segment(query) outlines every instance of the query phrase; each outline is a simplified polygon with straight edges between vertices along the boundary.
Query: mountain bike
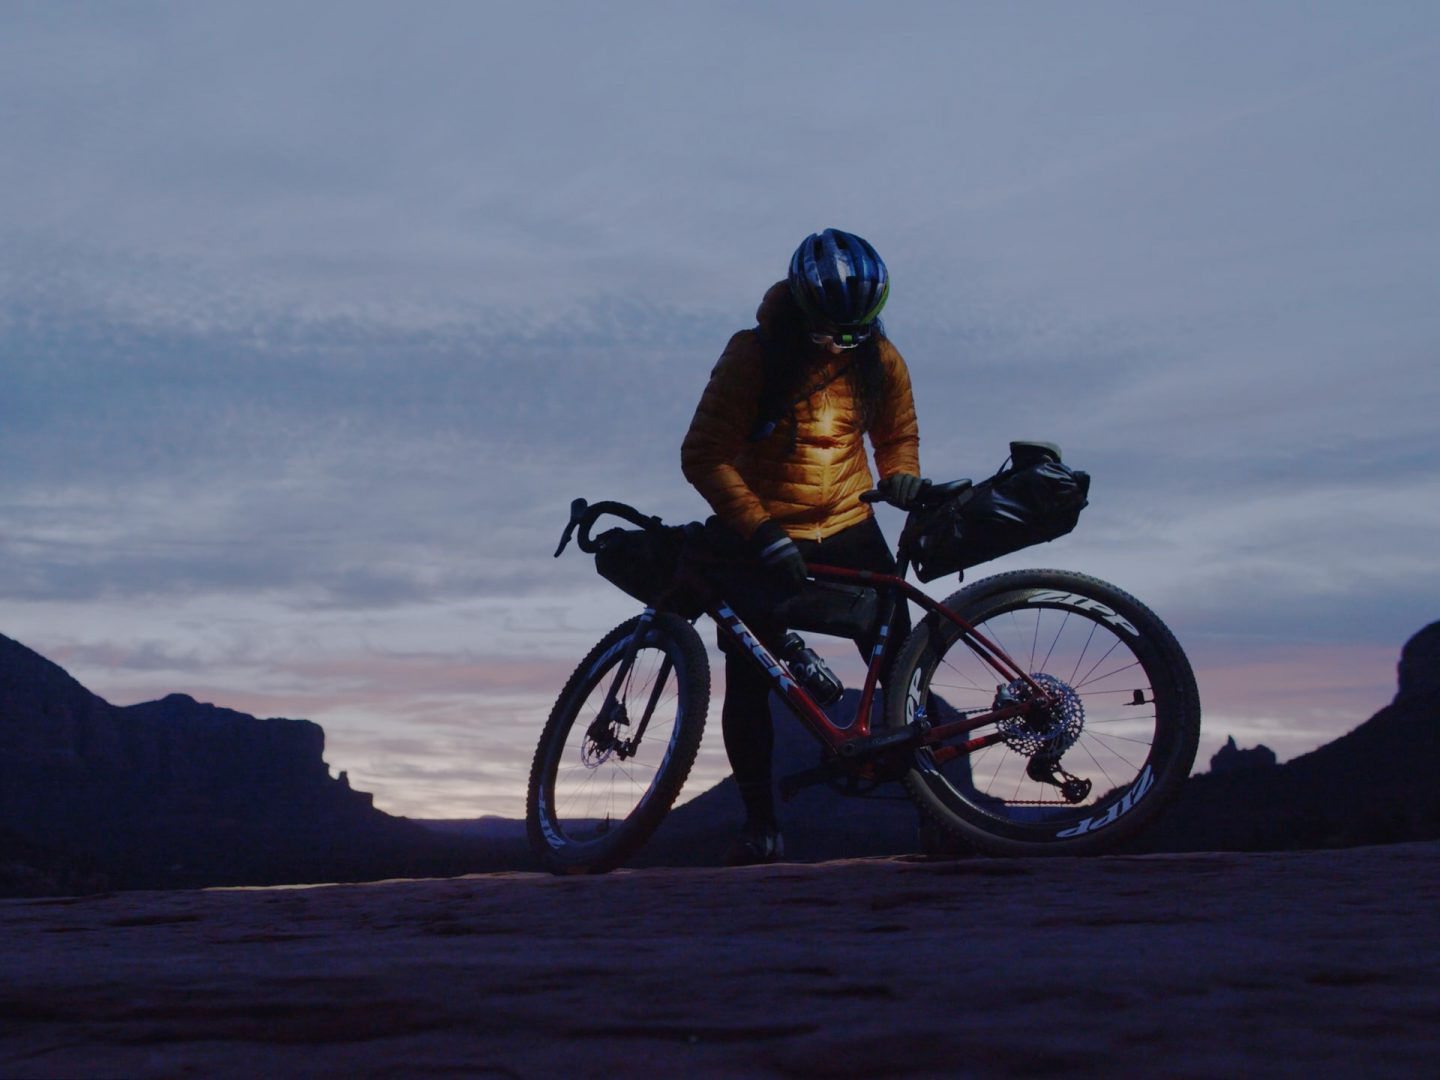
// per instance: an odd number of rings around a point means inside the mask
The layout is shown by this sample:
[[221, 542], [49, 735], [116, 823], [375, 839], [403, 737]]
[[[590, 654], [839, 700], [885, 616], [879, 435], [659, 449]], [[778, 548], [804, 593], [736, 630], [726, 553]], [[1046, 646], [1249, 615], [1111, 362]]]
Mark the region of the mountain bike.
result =
[[[555, 873], [599, 873], [618, 867], [645, 842], [675, 802], [699, 750], [710, 694], [709, 658], [694, 623], [702, 613], [714, 620], [721, 641], [754, 661], [790, 712], [814, 735], [822, 752], [818, 766], [779, 780], [781, 799], [819, 782], [857, 796], [898, 780], [927, 820], [984, 853], [1013, 856], [1094, 854], [1112, 849], [1150, 824], [1187, 778], [1197, 750], [1200, 702], [1191, 666], [1174, 636], [1155, 614], [1128, 593], [1091, 576], [1062, 570], [1019, 570], [978, 580], [938, 602], [905, 579], [910, 564], [901, 544], [896, 575], [811, 564], [809, 590], [852, 590], [872, 599], [875, 641], [855, 710], [822, 707], [770, 642], [762, 642], [728, 600], [726, 563], [691, 551], [699, 526], [670, 527], [624, 503], [575, 501], [557, 555], [576, 537], [581, 550], [596, 555], [606, 537], [590, 535], [597, 519], [610, 514], [640, 527], [640, 536], [676, 563], [641, 613], [612, 629], [582, 660], [563, 688], [544, 726], [529, 777], [526, 831], [543, 866]], [[971, 486], [965, 480], [926, 485], [906, 524]], [[924, 613], [902, 643], [891, 639], [902, 604], [914, 604]], [[883, 691], [879, 677], [897, 647]]]

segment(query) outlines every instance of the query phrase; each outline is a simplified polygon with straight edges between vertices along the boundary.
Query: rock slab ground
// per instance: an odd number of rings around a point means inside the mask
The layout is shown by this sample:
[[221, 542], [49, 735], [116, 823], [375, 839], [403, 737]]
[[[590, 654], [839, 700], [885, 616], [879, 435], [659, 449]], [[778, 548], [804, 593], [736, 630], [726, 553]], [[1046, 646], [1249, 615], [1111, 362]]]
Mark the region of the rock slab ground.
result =
[[1075, 860], [859, 860], [741, 869], [656, 869], [565, 879], [527, 874], [300, 888], [157, 892], [0, 903], [0, 1076], [69, 1076], [777, 1076], [781, 1077], [1225, 1075], [1440, 1076], [1440, 842], [1300, 853], [1152, 855]]

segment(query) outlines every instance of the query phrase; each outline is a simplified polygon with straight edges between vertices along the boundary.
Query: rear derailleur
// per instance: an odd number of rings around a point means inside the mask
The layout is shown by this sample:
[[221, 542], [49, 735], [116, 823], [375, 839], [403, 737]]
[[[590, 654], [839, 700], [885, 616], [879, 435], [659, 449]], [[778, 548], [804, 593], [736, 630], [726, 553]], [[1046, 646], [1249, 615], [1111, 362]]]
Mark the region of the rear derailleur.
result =
[[1093, 787], [1091, 780], [1075, 776], [1065, 771], [1060, 765], [1059, 758], [1041, 754], [1031, 757], [1025, 772], [1030, 779], [1057, 787], [1067, 803], [1078, 804], [1087, 798]]

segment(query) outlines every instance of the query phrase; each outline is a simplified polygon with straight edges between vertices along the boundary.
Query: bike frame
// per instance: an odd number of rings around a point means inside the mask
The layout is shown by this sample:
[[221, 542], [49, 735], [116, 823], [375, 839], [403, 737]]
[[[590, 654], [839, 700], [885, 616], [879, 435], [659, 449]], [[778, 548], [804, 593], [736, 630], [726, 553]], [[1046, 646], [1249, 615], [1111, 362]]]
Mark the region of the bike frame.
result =
[[[855, 721], [844, 728], [837, 726], [826, 712], [725, 601], [716, 602], [707, 612], [716, 621], [721, 638], [755, 663], [790, 710], [825, 744], [843, 757], [859, 758], [897, 746], [915, 743], [931, 746], [939, 761], [970, 754], [1004, 740], [999, 730], [958, 744], [939, 745], [977, 728], [1021, 715], [1050, 703], [1047, 693], [997, 645], [960, 616], [909, 583], [903, 576], [812, 563], [807, 569], [814, 580], [860, 585], [878, 589], [885, 603], [878, 639], [869, 659]], [[933, 727], [922, 718], [914, 718], [908, 727], [877, 735], [872, 733], [870, 718], [876, 688], [890, 650], [899, 644], [891, 641], [896, 603], [902, 599], [916, 604], [929, 614], [954, 624], [968, 647], [1004, 682], [1022, 681], [1031, 692], [1028, 700]]]
[[[645, 606], [590, 648], [552, 708], [531, 767], [526, 830], [535, 853], [555, 872], [601, 872], [620, 864], [649, 837], [678, 796], [696, 761], [711, 700], [711, 663], [694, 624], [707, 613], [714, 619], [732, 680], [751, 681], [766, 700], [772, 690], [816, 743], [806, 767], [775, 778], [774, 791], [785, 802], [812, 785], [826, 785], [840, 795], [885, 798], [898, 782], [931, 823], [990, 855], [1022, 855], [1051, 851], [1080, 855], [1111, 850], [1146, 826], [1181, 789], [1199, 740], [1199, 697], [1189, 662], [1168, 628], [1141, 602], [1099, 579], [1058, 569], [1002, 573], [938, 601], [906, 582], [910, 551], [934, 554], [926, 546], [968, 480], [923, 488], [890, 559], [880, 555], [870, 570], [830, 565], [817, 545], [799, 597], [781, 596], [753, 556], [754, 546], [715, 519], [670, 526], [623, 503], [575, 501], [555, 555], [575, 539], [603, 577]], [[787, 629], [860, 641], [863, 673], [841, 701], [833, 677], [812, 667], [814, 657]], [[599, 517], [612, 514], [638, 527], [590, 535]], [[793, 769], [808, 755], [779, 754]], [[1061, 765], [1071, 751], [1079, 776]]]
[[[982, 727], [1023, 716], [1053, 705], [1050, 695], [994, 642], [980, 633], [972, 624], [904, 579], [909, 562], [897, 552], [897, 573], [891, 574], [820, 564], [806, 567], [812, 579], [875, 588], [883, 599], [877, 642], [871, 652], [855, 721], [843, 728], [835, 724], [824, 710], [716, 590], [708, 574], [698, 573], [699, 582], [708, 582], [711, 600], [705, 610], [716, 623], [722, 641], [752, 660], [769, 681], [771, 687], [818, 740], [863, 776], [866, 766], [890, 750], [927, 746], [937, 764], [990, 747], [1006, 738], [1000, 730], [955, 744], [949, 741]], [[932, 617], [952, 623], [969, 649], [1005, 684], [1023, 683], [1026, 691], [1021, 700], [938, 725], [932, 724], [916, 702], [911, 703], [906, 726], [876, 734], [869, 723], [876, 688], [890, 650], [900, 644], [892, 641], [898, 603], [913, 602]], [[622, 758], [635, 754], [659, 700], [659, 688], [670, 668], [667, 660], [639, 722], [613, 714], [646, 632], [659, 609], [647, 606], [616, 670], [605, 703], [593, 725], [598, 734], [629, 726], [632, 736], [614, 745]], [[571, 520], [555, 553], [561, 554], [582, 522], [581, 550], [596, 552], [588, 530], [599, 515], [614, 514], [648, 529], [660, 526], [659, 519], [646, 517], [625, 504], [606, 502], [592, 505], [579, 498], [572, 503]]]

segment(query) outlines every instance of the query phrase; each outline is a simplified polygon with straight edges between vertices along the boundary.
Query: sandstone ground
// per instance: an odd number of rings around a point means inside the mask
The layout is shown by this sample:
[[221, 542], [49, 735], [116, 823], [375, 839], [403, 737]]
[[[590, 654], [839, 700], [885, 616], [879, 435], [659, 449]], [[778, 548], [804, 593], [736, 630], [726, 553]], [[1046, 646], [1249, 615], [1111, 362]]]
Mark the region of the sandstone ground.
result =
[[647, 870], [568, 880], [525, 874], [300, 888], [137, 893], [0, 903], [0, 1076], [826, 1076], [1435, 1075], [1440, 1063], [1440, 842], [1300, 853], [1155, 855], [1074, 860], [858, 860], [745, 869]]

